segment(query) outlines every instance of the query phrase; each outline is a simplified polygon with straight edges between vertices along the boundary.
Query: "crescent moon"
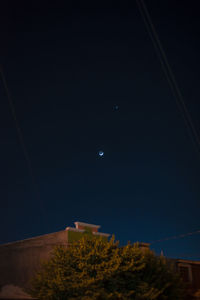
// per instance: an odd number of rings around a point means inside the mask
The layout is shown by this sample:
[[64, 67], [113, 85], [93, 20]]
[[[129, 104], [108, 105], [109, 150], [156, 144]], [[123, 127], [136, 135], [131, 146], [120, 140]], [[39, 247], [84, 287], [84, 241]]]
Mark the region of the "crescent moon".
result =
[[104, 156], [104, 152], [103, 151], [99, 151], [99, 156], [102, 157]]

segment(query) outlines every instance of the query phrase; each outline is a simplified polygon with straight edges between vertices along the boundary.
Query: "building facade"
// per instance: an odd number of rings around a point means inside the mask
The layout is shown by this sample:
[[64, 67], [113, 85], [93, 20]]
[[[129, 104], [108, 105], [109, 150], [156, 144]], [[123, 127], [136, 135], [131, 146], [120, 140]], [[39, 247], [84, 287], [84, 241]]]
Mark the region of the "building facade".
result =
[[98, 232], [100, 226], [81, 222], [75, 222], [75, 227], [68, 227], [64, 230], [57, 232], [44, 235], [11, 243], [0, 245], [0, 299], [30, 299], [30, 296], [24, 293], [24, 289], [29, 288], [31, 278], [33, 277], [41, 262], [46, 260], [50, 257], [51, 253], [55, 246], [61, 245], [66, 246], [72, 242], [78, 240], [85, 235], [100, 237], [107, 239], [110, 234]]
[[185, 260], [181, 259], [175, 259], [177, 260], [173, 260], [175, 267], [176, 271], [179, 272], [186, 286], [186, 300], [200, 300], [200, 261]]

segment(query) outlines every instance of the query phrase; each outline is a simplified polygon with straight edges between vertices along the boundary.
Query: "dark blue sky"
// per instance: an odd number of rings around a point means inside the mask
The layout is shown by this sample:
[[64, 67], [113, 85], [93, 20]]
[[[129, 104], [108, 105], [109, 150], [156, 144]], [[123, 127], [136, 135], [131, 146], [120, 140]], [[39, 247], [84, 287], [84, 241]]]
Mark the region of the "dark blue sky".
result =
[[[130, 5], [104, 4], [100, 2], [90, 5], [74, 3], [74, 7], [66, 1], [45, 1], [39, 4], [34, 1], [23, 2], [9, 1], [5, 4], [0, 3], [1, 62], [31, 162], [37, 189], [33, 184], [20, 142], [2, 82], [0, 84], [0, 176], [1, 222], [0, 231], [1, 243], [13, 241], [61, 230], [68, 226], [72, 226], [74, 221], [80, 221], [102, 225], [102, 232], [114, 233], [121, 243], [140, 241], [146, 242], [193, 231], [200, 230], [200, 156], [195, 149], [189, 136], [183, 119], [167, 83], [154, 49], [135, 2]], [[198, 133], [200, 132], [200, 92], [199, 88], [200, 44], [200, 12], [197, 1], [181, 1], [181, 4], [174, 1], [148, 1], [146, 3]], [[158, 254], [162, 248], [165, 255], [172, 257], [188, 257], [200, 259], [200, 234], [160, 243], [151, 246]], [[98, 150], [103, 150], [105, 154], [103, 159], [98, 157]], [[119, 110], [114, 110], [115, 105], [119, 106]]]

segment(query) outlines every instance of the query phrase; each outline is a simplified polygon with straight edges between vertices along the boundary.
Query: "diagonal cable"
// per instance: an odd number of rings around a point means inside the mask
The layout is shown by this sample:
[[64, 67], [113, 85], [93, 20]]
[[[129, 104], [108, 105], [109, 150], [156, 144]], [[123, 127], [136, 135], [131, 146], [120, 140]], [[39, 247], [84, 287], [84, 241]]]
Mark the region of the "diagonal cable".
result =
[[196, 130], [192, 119], [188, 110], [186, 106], [182, 95], [177, 83], [174, 75], [170, 66], [164, 50], [161, 43], [150, 16], [146, 6], [144, 2], [144, 0], [136, 0], [137, 4], [143, 20], [148, 32], [151, 39], [162, 68], [166, 77], [167, 81], [174, 96], [176, 101], [176, 103], [183, 117], [186, 127], [198, 153], [200, 153], [200, 139]]
[[15, 109], [8, 87], [3, 70], [1, 66], [0, 67], [0, 72], [4, 88], [5, 88], [5, 90], [7, 98], [14, 122], [16, 127], [17, 133], [21, 147], [23, 151], [26, 163], [27, 163], [28, 170], [30, 174], [32, 181], [33, 184], [38, 197], [40, 200], [39, 193], [38, 186], [37, 186], [34, 174], [30, 157], [26, 147], [22, 132], [17, 118]]
[[197, 231], [186, 233], [174, 236], [168, 237], [162, 239], [151, 241], [150, 244], [152, 244], [166, 241], [171, 240], [178, 239], [193, 235], [200, 234], [200, 230], [197, 230]]

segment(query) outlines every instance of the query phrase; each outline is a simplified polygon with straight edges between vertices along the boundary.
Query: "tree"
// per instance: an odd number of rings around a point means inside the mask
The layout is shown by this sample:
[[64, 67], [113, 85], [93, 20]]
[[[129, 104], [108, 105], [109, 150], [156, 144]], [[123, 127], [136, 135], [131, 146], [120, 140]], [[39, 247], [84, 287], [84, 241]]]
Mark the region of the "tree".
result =
[[92, 238], [85, 237], [80, 240], [71, 244], [68, 248], [62, 246], [56, 247], [51, 257], [47, 262], [43, 263], [40, 270], [33, 280], [31, 294], [38, 299], [53, 300], [126, 300], [130, 299], [141, 300], [162, 300], [166, 299], [175, 300], [182, 299], [181, 294], [181, 282], [178, 275], [176, 274], [163, 257], [156, 257], [150, 249], [142, 250], [138, 244], [129, 244], [119, 248], [119, 243], [114, 241], [114, 236], [110, 241], [106, 241], [100, 238]]

